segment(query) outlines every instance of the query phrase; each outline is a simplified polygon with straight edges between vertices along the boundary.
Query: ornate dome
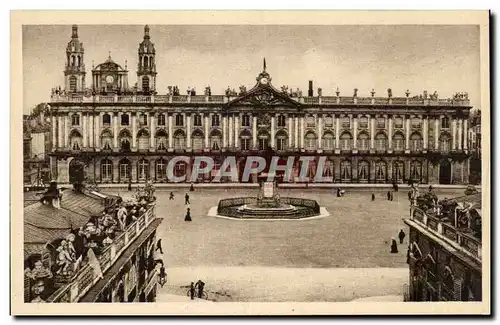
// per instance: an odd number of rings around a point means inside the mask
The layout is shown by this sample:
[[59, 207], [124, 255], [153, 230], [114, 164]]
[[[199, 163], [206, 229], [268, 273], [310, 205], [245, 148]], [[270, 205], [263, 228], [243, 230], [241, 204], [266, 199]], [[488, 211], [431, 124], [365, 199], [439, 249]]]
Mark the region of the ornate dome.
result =
[[141, 54], [155, 54], [155, 50], [154, 43], [151, 42], [149, 32], [149, 27], [147, 24], [144, 28], [144, 38], [142, 42], [139, 45], [138, 53]]
[[109, 55], [108, 59], [104, 62], [102, 63], [97, 65], [93, 70], [94, 71], [125, 71], [120, 65], [113, 61], [110, 55]]

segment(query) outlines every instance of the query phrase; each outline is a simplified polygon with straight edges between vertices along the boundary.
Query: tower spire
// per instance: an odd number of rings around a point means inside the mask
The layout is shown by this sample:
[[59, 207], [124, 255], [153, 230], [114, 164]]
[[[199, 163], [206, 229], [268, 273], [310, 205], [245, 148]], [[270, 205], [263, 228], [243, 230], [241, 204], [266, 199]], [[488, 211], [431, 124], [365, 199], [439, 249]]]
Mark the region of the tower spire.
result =
[[144, 30], [144, 39], [148, 39], [150, 38], [149, 31], [150, 30], [148, 25], [145, 25]]
[[72, 28], [72, 37], [73, 39], [77, 39], [78, 37], [78, 27], [77, 25], [73, 25]]
[[266, 69], [266, 60], [264, 56], [263, 61], [263, 70], [265, 73]]

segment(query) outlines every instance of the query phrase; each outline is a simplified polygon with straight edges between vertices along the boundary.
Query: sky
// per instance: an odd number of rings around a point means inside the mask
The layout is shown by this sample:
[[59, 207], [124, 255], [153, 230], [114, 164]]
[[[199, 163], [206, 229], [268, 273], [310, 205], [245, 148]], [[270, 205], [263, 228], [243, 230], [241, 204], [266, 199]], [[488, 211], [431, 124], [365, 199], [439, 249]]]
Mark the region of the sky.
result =
[[[257, 76], [262, 70], [262, 61], [266, 57], [267, 71], [272, 76], [272, 84], [277, 88], [286, 85], [294, 89], [299, 88], [307, 95], [308, 80], [313, 80], [315, 95], [318, 87], [322, 87], [324, 96], [335, 94], [335, 88], [339, 88], [341, 96], [352, 96], [354, 87], [358, 89], [358, 96], [369, 96], [373, 87], [376, 96], [386, 96], [388, 87], [392, 89], [393, 96], [404, 96], [408, 88], [412, 96], [422, 94], [425, 89], [430, 93], [438, 92], [440, 98], [447, 98], [458, 92], [468, 92], [472, 106], [479, 108], [480, 99], [479, 27], [472, 25], [324, 25], [318, 26], [260, 25], [150, 25], [151, 40], [156, 47], [157, 91], [161, 94], [166, 94], [168, 85], [177, 85], [183, 94], [188, 87], [194, 87], [200, 95], [207, 85], [211, 86], [212, 94], [223, 94], [228, 86], [236, 89], [243, 84], [249, 89], [255, 85]], [[51, 88], [64, 84], [65, 45], [71, 40], [71, 25], [24, 25], [23, 30], [23, 109], [26, 114], [38, 103], [50, 101]], [[84, 61], [87, 70], [86, 83], [90, 88], [92, 63], [96, 65], [105, 61], [110, 53], [113, 60], [124, 67], [127, 59], [129, 74], [129, 85], [133, 86], [137, 79], [137, 51], [144, 34], [144, 25], [80, 25], [78, 29], [79, 38], [85, 48]]]

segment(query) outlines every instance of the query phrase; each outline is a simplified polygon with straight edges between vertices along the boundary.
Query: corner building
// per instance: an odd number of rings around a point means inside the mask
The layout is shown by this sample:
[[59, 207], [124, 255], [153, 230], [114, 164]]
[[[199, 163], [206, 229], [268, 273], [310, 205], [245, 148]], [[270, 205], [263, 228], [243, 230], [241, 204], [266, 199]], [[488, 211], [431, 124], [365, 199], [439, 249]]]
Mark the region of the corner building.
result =
[[[408, 90], [403, 97], [393, 97], [391, 88], [384, 97], [378, 97], [373, 89], [370, 97], [358, 97], [356, 88], [351, 96], [341, 96], [338, 88], [333, 96], [324, 96], [320, 88], [315, 95], [310, 81], [307, 96], [299, 90], [291, 92], [284, 86], [279, 90], [273, 86], [265, 65], [254, 86], [248, 90], [241, 86], [239, 92], [229, 89], [222, 95], [212, 95], [210, 88], [206, 88], [203, 96], [190, 91], [185, 95], [170, 87], [166, 94], [159, 94], [156, 87], [156, 50], [151, 40], [149, 26], [144, 27], [144, 40], [139, 44], [136, 85], [129, 88], [127, 64], [123, 67], [112, 60], [111, 56], [104, 62], [92, 68], [92, 86], [85, 88], [84, 48], [78, 37], [78, 27], [73, 25], [72, 37], [66, 50], [65, 88], [53, 91], [51, 98], [53, 151], [51, 155], [52, 172], [59, 182], [69, 182], [75, 165], [83, 165], [89, 179], [93, 179], [98, 183], [137, 183], [150, 179], [156, 182], [167, 182], [167, 163], [174, 156], [183, 155], [192, 157], [202, 155], [215, 157], [217, 169], [226, 156], [237, 156], [238, 172], [241, 178], [246, 156], [278, 155], [285, 162], [289, 156], [296, 156], [295, 175], [299, 173], [298, 157], [302, 155], [327, 157], [323, 176], [332, 176], [335, 183], [385, 183], [415, 181], [424, 183], [465, 184], [469, 179], [468, 120], [470, 108], [467, 94], [456, 93], [451, 99], [439, 99], [436, 93], [411, 96]], [[192, 167], [190, 163], [177, 163], [174, 170], [176, 176], [186, 175], [189, 180]], [[211, 182], [214, 172], [199, 176], [198, 182]], [[311, 162], [307, 176], [313, 178], [317, 168]], [[256, 174], [250, 181], [258, 179]]]

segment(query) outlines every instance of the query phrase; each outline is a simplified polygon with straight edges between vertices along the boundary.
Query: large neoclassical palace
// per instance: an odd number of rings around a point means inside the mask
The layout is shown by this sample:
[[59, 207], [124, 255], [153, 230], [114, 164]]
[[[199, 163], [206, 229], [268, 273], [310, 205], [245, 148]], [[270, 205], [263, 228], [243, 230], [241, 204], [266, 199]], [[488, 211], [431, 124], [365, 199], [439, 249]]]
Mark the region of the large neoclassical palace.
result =
[[[468, 119], [471, 108], [467, 93], [456, 93], [449, 99], [439, 99], [437, 93], [411, 96], [409, 90], [401, 97], [394, 97], [390, 88], [382, 98], [372, 90], [369, 97], [358, 97], [356, 88], [348, 95], [341, 96], [337, 88], [334, 96], [324, 96], [322, 89], [313, 90], [311, 80], [307, 94], [283, 86], [278, 89], [273, 86], [265, 63], [252, 88], [227, 89], [223, 95], [213, 95], [209, 86], [201, 95], [192, 90], [180, 93], [178, 87], [169, 87], [164, 96], [157, 93], [156, 80], [155, 47], [151, 40], [149, 26], [144, 27], [144, 38], [138, 48], [137, 78], [135, 86], [129, 87], [127, 65], [121, 66], [112, 60], [111, 56], [104, 62], [92, 68], [91, 86], [87, 88], [83, 45], [79, 39], [77, 26], [73, 26], [71, 39], [66, 47], [65, 86], [53, 89], [51, 98], [52, 136], [53, 149], [51, 155], [52, 174], [62, 183], [70, 181], [72, 171], [83, 167], [87, 178], [100, 183], [133, 183], [146, 181], [167, 182], [167, 164], [171, 158], [180, 155], [193, 157], [201, 155], [215, 157], [215, 171], [198, 176], [200, 182], [210, 182], [221, 162], [228, 156], [236, 156], [240, 175], [247, 156], [277, 155], [285, 160], [290, 156], [327, 156], [327, 161], [322, 174], [332, 177], [334, 183], [385, 183], [415, 181], [426, 183], [460, 184], [469, 182]], [[190, 175], [192, 168], [187, 161], [175, 164], [174, 175]], [[310, 164], [309, 176], [317, 172], [314, 164]], [[301, 169], [298, 162], [295, 170]]]

